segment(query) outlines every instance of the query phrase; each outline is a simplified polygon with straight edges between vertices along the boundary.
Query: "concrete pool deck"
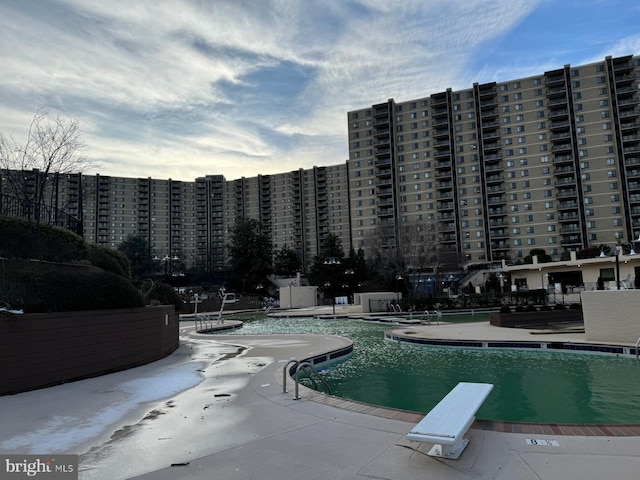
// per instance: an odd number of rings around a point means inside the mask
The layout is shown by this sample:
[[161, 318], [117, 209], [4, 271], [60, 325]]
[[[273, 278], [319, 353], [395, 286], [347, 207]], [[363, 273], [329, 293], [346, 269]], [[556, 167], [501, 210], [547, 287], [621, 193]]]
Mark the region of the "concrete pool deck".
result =
[[[0, 453], [75, 453], [80, 455], [80, 479], [281, 479], [466, 479], [471, 478], [505, 480], [637, 478], [640, 467], [640, 430], [630, 425], [627, 437], [569, 435], [541, 426], [528, 433], [501, 432], [494, 429], [471, 428], [468, 435], [471, 442], [459, 460], [451, 461], [426, 456], [429, 445], [409, 442], [404, 437], [423, 415], [374, 407], [325, 396], [301, 388], [302, 399], [294, 401], [290, 381], [287, 394], [282, 393], [282, 367], [286, 358], [304, 358], [345, 346], [345, 339], [333, 336], [290, 334], [265, 337], [218, 334], [214, 337], [195, 333], [190, 321], [181, 327], [181, 346], [173, 355], [152, 364], [113, 374], [26, 393], [0, 397]], [[457, 327], [431, 326], [428, 335], [462, 336], [483, 334], [466, 323]], [[491, 327], [517, 341], [513, 336], [528, 333]], [[560, 334], [565, 342], [568, 336], [580, 333]]]

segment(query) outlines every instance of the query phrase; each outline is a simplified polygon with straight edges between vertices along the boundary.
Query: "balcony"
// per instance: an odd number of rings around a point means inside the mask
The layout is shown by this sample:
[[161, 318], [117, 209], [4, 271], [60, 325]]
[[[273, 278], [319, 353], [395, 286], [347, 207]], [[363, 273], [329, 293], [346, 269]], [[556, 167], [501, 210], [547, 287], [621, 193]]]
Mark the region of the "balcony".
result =
[[550, 122], [550, 130], [555, 131], [568, 130], [570, 126], [570, 122], [567, 120], [564, 120], [560, 121]]
[[451, 150], [447, 149], [441, 149], [443, 150], [436, 149], [436, 150], [434, 153], [434, 158], [444, 158], [451, 157]]
[[545, 86], [550, 87], [556, 86], [559, 85], [563, 85], [565, 82], [565, 77], [563, 72], [561, 73], [557, 73], [551, 74], [545, 78]]
[[571, 176], [572, 177], [567, 177], [559, 179], [555, 182], [555, 186], [557, 187], [568, 186], [574, 186], [576, 185], [576, 181], [575, 177]]
[[439, 202], [437, 206], [437, 210], [440, 211], [445, 211], [454, 210], [455, 205], [454, 202]]
[[377, 119], [381, 118], [382, 117], [388, 117], [389, 115], [389, 110], [388, 105], [385, 104], [384, 106], [380, 107], [374, 108], [372, 112], [372, 116]]
[[454, 223], [445, 223], [447, 224], [442, 224], [438, 227], [438, 231], [442, 233], [451, 232], [455, 232], [456, 230], [456, 224]]
[[560, 228], [560, 233], [578, 233], [581, 231], [579, 225], [577, 224], [569, 224], [571, 225], [567, 225]]
[[483, 131], [488, 130], [496, 130], [500, 127], [500, 123], [496, 121], [483, 121], [481, 126]]
[[546, 94], [548, 98], [555, 98], [561, 96], [562, 96], [566, 97], [567, 91], [566, 86], [558, 86], [560, 87], [551, 88], [547, 89], [547, 90]]
[[494, 86], [490, 88], [485, 88], [479, 89], [478, 94], [479, 95], [481, 100], [486, 98], [489, 97], [495, 96], [497, 94], [497, 90]]
[[580, 208], [578, 202], [572, 201], [568, 201], [564, 202], [558, 202], [557, 206], [558, 210], [572, 210]]
[[375, 129], [373, 133], [374, 138], [388, 137], [390, 133], [390, 129], [386, 128], [387, 129]]
[[380, 217], [393, 217], [394, 213], [394, 209], [392, 208], [379, 208], [377, 212], [377, 215]]
[[563, 189], [556, 193], [556, 198], [567, 198], [571, 197], [572, 198], [577, 196], [577, 190], [573, 189]]
[[[493, 96], [493, 98], [490, 98], [485, 100], [481, 100], [480, 104], [480, 108], [484, 110], [485, 109], [493, 108], [497, 107], [498, 104], [497, 97]], [[491, 94], [494, 95], [496, 94]]]
[[[617, 86], [626, 85], [633, 83], [635, 79], [635, 75], [628, 75], [625, 74], [621, 75], [616, 75], [615, 78], [615, 82]], [[618, 88], [617, 91], [619, 90]]]
[[565, 238], [562, 238], [561, 243], [561, 245], [566, 245], [564, 246], [573, 245], [581, 245], [582, 243], [581, 236], [577, 235], [571, 235]]
[[549, 120], [563, 118], [568, 117], [569, 111], [566, 109], [560, 109], [556, 110], [551, 110], [548, 115]]
[[555, 165], [568, 164], [573, 163], [573, 159], [574, 160], [572, 155], [556, 155], [558, 156], [554, 156], [553, 163]]
[[491, 152], [496, 151], [501, 149], [502, 147], [501, 143], [496, 142], [492, 142], [490, 143], [485, 143], [483, 146], [483, 150], [486, 152]]
[[633, 62], [631, 61], [622, 61], [624, 62], [616, 63], [614, 65], [614, 71], [616, 75], [621, 74], [625, 74], [629, 73], [634, 70]]
[[491, 119], [495, 118], [499, 116], [499, 113], [497, 109], [492, 109], [494, 110], [487, 110], [481, 111], [481, 118], [484, 119]]
[[448, 108], [444, 107], [445, 108], [436, 108], [433, 112], [433, 117], [436, 118], [448, 117], [449, 112]]
[[489, 222], [489, 226], [492, 227], [503, 227], [508, 226], [508, 222], [507, 222], [504, 220], [493, 220]]
[[488, 215], [491, 216], [502, 216], [507, 215], [508, 211], [506, 209], [502, 208], [490, 208], [488, 211]]
[[443, 243], [455, 243], [457, 240], [456, 236], [451, 234], [449, 235], [444, 235], [439, 238], [440, 242]]
[[576, 169], [572, 166], [566, 166], [564, 167], [559, 167], [555, 169], [554, 170], [554, 175], [559, 176], [570, 175], [574, 175]]

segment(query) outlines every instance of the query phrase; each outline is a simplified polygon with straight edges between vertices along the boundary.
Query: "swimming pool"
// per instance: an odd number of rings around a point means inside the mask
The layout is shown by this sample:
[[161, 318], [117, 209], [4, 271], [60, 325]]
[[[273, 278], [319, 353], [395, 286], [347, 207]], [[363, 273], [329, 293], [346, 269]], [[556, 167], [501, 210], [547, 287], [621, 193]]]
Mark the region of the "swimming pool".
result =
[[429, 411], [460, 381], [493, 383], [496, 387], [478, 412], [478, 419], [518, 422], [600, 424], [640, 423], [640, 400], [636, 394], [640, 389], [640, 364], [635, 358], [542, 351], [443, 348], [412, 345], [384, 340], [384, 332], [390, 325], [342, 319], [333, 320], [304, 318], [264, 318], [256, 320], [242, 318], [246, 325], [232, 334], [312, 333], [341, 335], [354, 340], [354, 352], [351, 358], [323, 372], [335, 395], [380, 406], [423, 412]]

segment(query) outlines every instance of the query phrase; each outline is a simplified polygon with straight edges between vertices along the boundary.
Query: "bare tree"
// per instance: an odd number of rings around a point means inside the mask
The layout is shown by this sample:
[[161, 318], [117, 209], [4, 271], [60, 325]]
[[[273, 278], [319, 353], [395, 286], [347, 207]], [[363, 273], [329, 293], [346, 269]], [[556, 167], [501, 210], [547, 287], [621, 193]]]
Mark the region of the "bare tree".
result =
[[21, 145], [13, 136], [0, 133], [0, 170], [3, 174], [3, 190], [22, 201], [37, 205], [53, 206], [57, 193], [57, 181], [60, 174], [81, 172], [96, 165], [81, 154], [87, 146], [81, 141], [79, 122], [58, 117], [53, 121], [49, 121], [45, 111], [39, 110], [32, 119], [25, 143]]

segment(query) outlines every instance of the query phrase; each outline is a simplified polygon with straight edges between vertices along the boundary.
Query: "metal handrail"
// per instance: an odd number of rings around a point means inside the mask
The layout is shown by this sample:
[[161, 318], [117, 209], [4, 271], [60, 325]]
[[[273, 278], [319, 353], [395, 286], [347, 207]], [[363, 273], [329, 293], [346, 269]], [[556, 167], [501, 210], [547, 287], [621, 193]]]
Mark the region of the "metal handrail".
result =
[[640, 336], [636, 342], [636, 358], [638, 361], [639, 357], [640, 341]]
[[297, 400], [301, 398], [299, 395], [299, 373], [301, 369], [309, 367], [316, 376], [320, 379], [327, 389], [329, 394], [331, 394], [331, 389], [329, 385], [319, 372], [315, 368], [311, 363], [307, 362], [302, 362], [298, 364], [296, 369], [295, 384], [295, 389], [294, 400]]
[[287, 393], [286, 386], [286, 380], [287, 370], [288, 366], [292, 363], [295, 363], [296, 367], [299, 363], [299, 361], [293, 358], [288, 360], [285, 364], [283, 368], [283, 380], [282, 385], [283, 383], [283, 389], [282, 394]]
[[308, 377], [312, 382], [317, 391], [318, 386], [312, 375], [313, 373], [324, 384], [329, 394], [331, 394], [331, 388], [324, 378], [312, 364], [308, 362], [301, 362], [293, 358], [287, 360], [283, 368], [283, 387], [282, 394], [287, 393], [286, 385], [288, 366], [294, 363], [296, 368], [295, 377], [295, 392], [294, 399], [297, 400], [301, 398], [299, 395], [299, 374], [300, 370], [304, 370]]

